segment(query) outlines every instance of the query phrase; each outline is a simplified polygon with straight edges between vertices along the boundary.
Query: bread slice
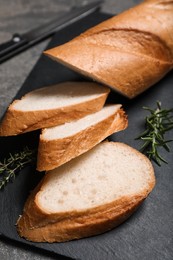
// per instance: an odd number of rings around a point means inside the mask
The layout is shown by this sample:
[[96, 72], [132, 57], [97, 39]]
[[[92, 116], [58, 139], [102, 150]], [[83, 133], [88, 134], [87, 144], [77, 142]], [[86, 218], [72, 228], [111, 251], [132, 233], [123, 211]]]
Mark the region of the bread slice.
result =
[[84, 82], [65, 82], [56, 85], [50, 86], [35, 90], [27, 94], [20, 100], [16, 100], [10, 105], [0, 126], [0, 136], [4, 136], [15, 135], [43, 128], [57, 125], [77, 119], [81, 118], [87, 115], [95, 112], [100, 110], [103, 106], [108, 95], [110, 90], [106, 87], [104, 87], [96, 83]]
[[127, 127], [127, 118], [124, 112], [120, 107], [122, 105], [107, 105], [101, 110], [76, 121], [75, 121], [43, 130], [40, 136], [37, 161], [37, 170], [42, 171], [47, 170], [51, 170], [59, 166], [81, 154], [87, 151], [93, 147], [111, 134], [124, 129]]
[[133, 98], [144, 91], [157, 82], [169, 72], [173, 67], [173, 37], [171, 37], [173, 29], [173, 21], [172, 17], [173, 11], [173, 1], [167, 1], [149, 0], [151, 1], [143, 1], [138, 5], [91, 28], [72, 40], [60, 46], [45, 51], [46, 55], [77, 72], [104, 84], [121, 93], [129, 98]]
[[151, 162], [143, 155], [139, 152], [125, 144], [104, 141], [96, 146], [91, 150], [61, 166], [47, 173], [43, 179], [29, 197], [24, 208], [23, 214], [19, 219], [17, 223], [17, 228], [20, 236], [35, 242], [59, 242], [82, 238], [102, 233], [115, 227], [127, 219], [148, 195], [152, 190], [155, 184], [155, 178], [153, 168]]

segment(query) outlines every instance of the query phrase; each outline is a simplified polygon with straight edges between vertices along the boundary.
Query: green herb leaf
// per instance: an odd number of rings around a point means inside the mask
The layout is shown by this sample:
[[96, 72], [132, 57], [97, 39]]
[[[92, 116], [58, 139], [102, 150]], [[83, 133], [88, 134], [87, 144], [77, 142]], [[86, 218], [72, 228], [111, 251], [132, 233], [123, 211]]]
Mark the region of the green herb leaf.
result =
[[141, 152], [145, 153], [149, 158], [153, 160], [160, 166], [161, 166], [161, 162], [167, 163], [167, 162], [159, 153], [158, 149], [159, 147], [163, 147], [166, 151], [170, 151], [169, 147], [167, 143], [173, 141], [173, 140], [165, 140], [165, 133], [170, 130], [173, 129], [173, 109], [162, 109], [161, 106], [161, 102], [157, 101], [157, 108], [153, 110], [153, 109], [146, 107], [142, 107], [146, 110], [151, 114], [145, 118], [145, 124], [146, 130], [139, 136], [135, 139], [140, 139], [144, 141], [144, 143], [141, 148]]
[[27, 147], [25, 147], [22, 151], [12, 154], [10, 153], [8, 158], [5, 158], [3, 162], [0, 162], [0, 189], [1, 189], [10, 181], [14, 180], [16, 176], [17, 173], [27, 165], [31, 163], [35, 163], [36, 161], [36, 150], [32, 150]]

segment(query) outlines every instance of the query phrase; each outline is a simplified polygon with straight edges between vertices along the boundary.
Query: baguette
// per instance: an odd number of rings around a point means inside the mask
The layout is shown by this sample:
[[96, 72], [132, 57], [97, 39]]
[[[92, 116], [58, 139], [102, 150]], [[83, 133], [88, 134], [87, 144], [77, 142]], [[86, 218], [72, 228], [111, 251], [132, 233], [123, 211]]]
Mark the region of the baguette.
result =
[[107, 231], [115, 227], [127, 219], [137, 208], [152, 190], [155, 184], [155, 178], [153, 168], [151, 162], [143, 155], [134, 149], [124, 144], [105, 141], [99, 144], [89, 151], [61, 166], [53, 170], [48, 172], [29, 197], [24, 207], [23, 215], [18, 218], [17, 225], [17, 229], [20, 236], [35, 242], [59, 242], [77, 239], [102, 233]]
[[87, 151], [93, 147], [107, 137], [112, 134], [121, 130], [125, 129], [127, 126], [127, 117], [124, 112], [120, 107], [122, 105], [108, 105], [101, 110], [76, 121], [75, 121], [43, 130], [40, 138], [38, 150], [37, 163], [37, 171], [51, 170], [61, 165], [75, 157]]
[[99, 84], [87, 82], [66, 82], [51, 86], [50, 86], [35, 90], [27, 94], [20, 100], [16, 100], [10, 105], [0, 126], [0, 136], [7, 136], [20, 134], [39, 129], [53, 126], [81, 118], [89, 114], [99, 111], [103, 106], [110, 91], [107, 87], [102, 88]]
[[164, 77], [173, 67], [173, 1], [165, 0], [148, 0], [94, 27], [85, 32], [67, 43], [44, 52], [49, 57], [82, 74], [106, 85], [126, 96], [129, 98], [133, 98], [144, 91]]

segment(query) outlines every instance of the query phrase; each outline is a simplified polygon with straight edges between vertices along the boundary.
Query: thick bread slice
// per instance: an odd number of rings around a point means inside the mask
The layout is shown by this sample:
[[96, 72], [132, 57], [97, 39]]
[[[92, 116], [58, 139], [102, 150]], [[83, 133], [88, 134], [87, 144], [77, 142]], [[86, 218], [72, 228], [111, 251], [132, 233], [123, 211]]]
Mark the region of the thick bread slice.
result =
[[4, 136], [15, 135], [47, 127], [50, 127], [81, 118], [87, 115], [95, 112], [100, 110], [103, 106], [108, 95], [110, 91], [109, 88], [100, 85], [96, 83], [84, 82], [66, 82], [51, 86], [50, 86], [35, 90], [27, 94], [20, 100], [16, 100], [10, 105], [0, 126], [0, 136]]
[[173, 27], [173, 1], [150, 0], [142, 3], [88, 30], [79, 36], [68, 42], [62, 45], [46, 51], [45, 54], [51, 58], [80, 73], [97, 81], [107, 85], [128, 97], [132, 98], [139, 94], [157, 82], [169, 72], [173, 67], [173, 39], [172, 35]]
[[37, 161], [37, 170], [42, 171], [47, 170], [51, 170], [59, 166], [81, 154], [87, 151], [103, 140], [111, 134], [124, 129], [127, 127], [127, 117], [122, 109], [120, 109], [121, 105], [107, 105], [101, 110], [76, 121], [75, 121], [58, 126], [46, 129], [43, 130], [40, 136]]
[[152, 190], [155, 184], [155, 178], [153, 168], [151, 162], [143, 155], [134, 149], [123, 143], [105, 142], [99, 144], [89, 151], [61, 166], [47, 173], [43, 179], [29, 197], [25, 205], [23, 214], [19, 219], [17, 223], [17, 228], [20, 236], [24, 237], [29, 240], [37, 242], [55, 242], [66, 241], [98, 234], [104, 232], [113, 228], [128, 218]]

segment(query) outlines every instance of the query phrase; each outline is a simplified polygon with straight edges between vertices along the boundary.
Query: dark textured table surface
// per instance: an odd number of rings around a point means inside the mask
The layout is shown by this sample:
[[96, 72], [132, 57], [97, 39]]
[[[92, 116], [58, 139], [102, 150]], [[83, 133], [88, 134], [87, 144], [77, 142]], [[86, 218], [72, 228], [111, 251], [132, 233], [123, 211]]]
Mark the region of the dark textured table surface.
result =
[[[55, 16], [62, 11], [67, 10], [72, 6], [77, 4], [81, 4], [82, 1], [58, 0], [18, 0], [0, 0], [0, 43], [10, 39], [12, 33], [17, 32], [21, 33], [31, 29], [38, 25], [40, 25]], [[12, 99], [20, 88], [25, 79], [37, 61], [44, 48], [45, 48], [49, 41], [50, 40], [46, 40], [19, 55], [4, 63], [0, 67], [0, 116], [1, 116]], [[0, 259], [3, 260], [33, 259], [37, 260], [42, 259], [58, 259], [57, 257], [44, 254], [40, 251], [32, 250], [8, 240], [0, 240]], [[140, 0], [106, 0], [102, 7], [102, 11], [113, 14], [116, 14], [140, 2]], [[83, 1], [86, 3], [90, 1]]]

